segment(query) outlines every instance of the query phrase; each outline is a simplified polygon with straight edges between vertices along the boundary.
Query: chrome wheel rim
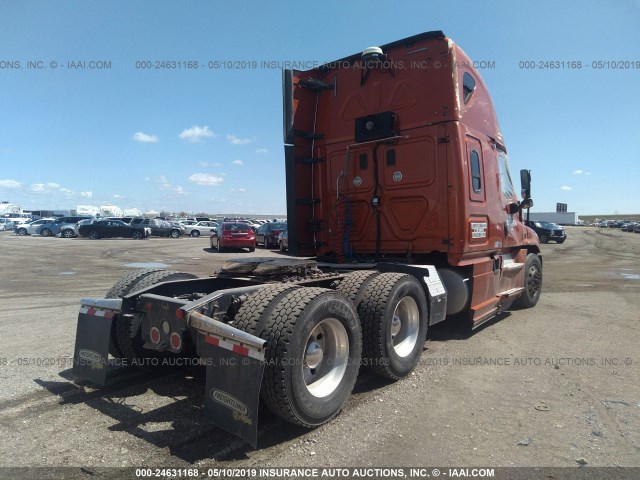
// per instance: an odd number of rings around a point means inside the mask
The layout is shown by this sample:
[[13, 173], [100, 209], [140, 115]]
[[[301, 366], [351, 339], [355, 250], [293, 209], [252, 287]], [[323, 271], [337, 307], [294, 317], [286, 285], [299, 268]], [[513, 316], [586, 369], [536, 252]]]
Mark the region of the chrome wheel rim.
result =
[[318, 398], [326, 397], [333, 393], [339, 386], [344, 376], [348, 364], [349, 354], [349, 341], [346, 328], [340, 321], [334, 318], [326, 318], [314, 327], [306, 342], [302, 360], [302, 373], [305, 385], [310, 394]]
[[420, 321], [419, 314], [419, 310], [416, 301], [411, 297], [405, 296], [396, 305], [391, 321], [390, 330], [394, 351], [400, 357], [406, 357], [412, 353], [415, 347], [418, 337]]
[[533, 298], [538, 294], [541, 284], [541, 280], [542, 278], [540, 270], [533, 264], [529, 269], [527, 273], [526, 289], [529, 295]]

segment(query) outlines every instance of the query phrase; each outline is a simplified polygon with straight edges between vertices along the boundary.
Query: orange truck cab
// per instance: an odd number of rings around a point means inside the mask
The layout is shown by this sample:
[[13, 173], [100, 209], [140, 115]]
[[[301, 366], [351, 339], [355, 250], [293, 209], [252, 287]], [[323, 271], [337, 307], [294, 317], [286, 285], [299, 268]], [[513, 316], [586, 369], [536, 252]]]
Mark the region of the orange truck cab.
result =
[[435, 266], [447, 290], [447, 316], [461, 316], [470, 320], [474, 328], [506, 308], [519, 296], [524, 306], [534, 306], [540, 293], [542, 273], [537, 234], [523, 224], [522, 209], [532, 206], [529, 190], [529, 171], [521, 171], [523, 201], [519, 201], [510, 171], [507, 151], [490, 95], [479, 73], [462, 49], [438, 30], [375, 47], [308, 71], [285, 70], [283, 78], [285, 155], [290, 254], [300, 256], [317, 256], [320, 261], [352, 265], [387, 263]]

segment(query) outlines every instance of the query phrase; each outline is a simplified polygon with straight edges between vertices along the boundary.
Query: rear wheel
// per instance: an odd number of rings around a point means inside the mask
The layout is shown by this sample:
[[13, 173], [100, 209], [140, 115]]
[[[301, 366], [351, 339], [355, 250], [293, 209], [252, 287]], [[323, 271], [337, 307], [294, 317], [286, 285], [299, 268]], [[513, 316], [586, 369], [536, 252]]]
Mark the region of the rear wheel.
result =
[[178, 238], [181, 236], [181, 232], [178, 230], [171, 230], [170, 234], [171, 238], [177, 239]]
[[217, 250], [220, 254], [221, 253], [223, 252], [223, 248], [221, 244], [220, 239], [218, 239], [217, 246]]
[[513, 305], [517, 308], [531, 308], [536, 305], [540, 297], [543, 277], [542, 276], [542, 264], [538, 255], [533, 253], [527, 255], [525, 263], [524, 282], [524, 293], [514, 301]]
[[93, 230], [88, 233], [88, 237], [93, 240], [96, 240], [100, 238], [100, 233], [94, 230]]
[[346, 277], [339, 282], [335, 288], [335, 290], [344, 295], [358, 308], [370, 283], [379, 273], [379, 272], [368, 270], [350, 272]]
[[144, 236], [145, 235], [141, 232], [137, 230], [136, 230], [132, 232], [132, 239], [138, 240], [143, 238]]
[[247, 331], [267, 340], [266, 363], [261, 394], [263, 401], [273, 413], [292, 423], [308, 427], [316, 426], [327, 422], [338, 414], [352, 391], [359, 369], [361, 350], [360, 324], [354, 306], [343, 296], [329, 289], [277, 285], [267, 287], [248, 299], [238, 313], [238, 326], [243, 325]]
[[547, 235], [543, 234], [542, 233], [539, 237], [539, 241], [542, 243], [548, 243], [548, 239]]
[[52, 232], [50, 229], [46, 228], [45, 228], [40, 231], [41, 236], [46, 237], [51, 236]]
[[393, 379], [402, 378], [413, 370], [419, 361], [425, 343], [427, 330], [428, 309], [424, 289], [415, 277], [406, 274], [394, 273], [382, 273], [373, 278], [371, 282], [366, 288], [358, 312], [362, 323], [363, 339], [363, 365], [369, 366], [376, 374]]
[[[161, 358], [171, 354], [164, 352], [159, 352], [143, 348], [144, 342], [139, 327], [139, 322], [132, 316], [119, 316], [114, 318], [113, 325], [113, 331], [117, 348], [121, 353], [121, 358], [126, 358], [129, 364], [144, 366], [149, 364], [144, 359], [155, 358]], [[125, 294], [129, 294], [142, 289], [147, 288], [162, 282], [198, 278], [194, 275], [181, 272], [161, 270], [152, 271], [148, 274], [144, 275], [130, 285]], [[189, 356], [189, 353], [184, 349], [181, 355]]]
[[23, 235], [27, 235], [27, 230], [24, 228], [19, 228], [17, 231], [18, 235], [25, 236]]
[[249, 250], [249, 252], [255, 252], [255, 247], [250, 247]]
[[[126, 275], [122, 278], [105, 294], [105, 298], [121, 298], [130, 291], [131, 291], [135, 284], [145, 277], [155, 272], [162, 271], [159, 269], [143, 269], [134, 271]], [[109, 347], [109, 353], [116, 358], [123, 358], [123, 355], [118, 346], [116, 340], [115, 325], [120, 317], [116, 316], [112, 324], [110, 344]]]
[[73, 238], [75, 235], [73, 231], [69, 229], [67, 229], [62, 231], [62, 236], [65, 238]]
[[199, 237], [200, 236], [200, 232], [198, 230], [194, 230], [191, 232], [191, 236], [195, 238], [195, 237]]

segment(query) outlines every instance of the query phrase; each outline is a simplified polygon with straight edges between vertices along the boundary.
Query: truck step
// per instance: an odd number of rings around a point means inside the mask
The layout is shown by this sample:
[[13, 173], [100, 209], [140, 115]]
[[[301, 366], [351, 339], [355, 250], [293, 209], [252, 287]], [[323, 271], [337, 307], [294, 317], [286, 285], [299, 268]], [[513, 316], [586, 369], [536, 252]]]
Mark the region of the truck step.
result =
[[502, 292], [498, 293], [496, 296], [500, 298], [506, 298], [518, 293], [522, 292], [524, 289], [524, 287], [516, 287], [518, 288], [513, 288], [509, 290]]
[[310, 90], [317, 91], [330, 90], [334, 88], [334, 84], [328, 84], [321, 80], [310, 77], [305, 79], [301, 79], [297, 85]]

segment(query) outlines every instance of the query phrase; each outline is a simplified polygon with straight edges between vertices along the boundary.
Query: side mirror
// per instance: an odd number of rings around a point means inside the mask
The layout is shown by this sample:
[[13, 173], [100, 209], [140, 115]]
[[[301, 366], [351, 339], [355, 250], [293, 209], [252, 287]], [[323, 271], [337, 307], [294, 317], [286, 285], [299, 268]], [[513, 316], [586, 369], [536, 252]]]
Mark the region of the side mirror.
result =
[[519, 212], [521, 208], [521, 205], [517, 203], [509, 203], [507, 207], [507, 210], [509, 214], [514, 214]]
[[523, 209], [528, 209], [534, 206], [534, 203], [532, 199], [531, 198], [527, 198], [520, 203], [520, 208]]
[[521, 194], [523, 199], [528, 199], [531, 195], [530, 186], [531, 188], [531, 176], [529, 170], [524, 169], [520, 171], [521, 187]]

